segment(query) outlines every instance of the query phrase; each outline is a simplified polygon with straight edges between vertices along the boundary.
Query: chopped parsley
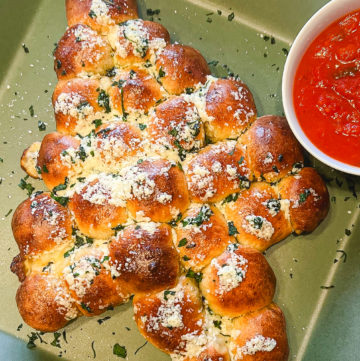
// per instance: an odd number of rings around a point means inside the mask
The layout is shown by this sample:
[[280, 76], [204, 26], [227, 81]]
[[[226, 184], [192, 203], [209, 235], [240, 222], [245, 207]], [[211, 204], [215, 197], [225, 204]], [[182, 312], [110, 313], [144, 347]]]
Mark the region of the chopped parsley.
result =
[[263, 220], [262, 217], [256, 216], [251, 220], [251, 223], [254, 229], [261, 229], [263, 224]]
[[67, 187], [68, 183], [68, 179], [69, 178], [65, 177], [65, 182], [62, 184], [60, 184], [54, 187], [52, 191], [55, 195], [58, 191], [65, 190]]
[[17, 185], [23, 190], [26, 190], [29, 197], [30, 197], [35, 189], [32, 185], [32, 184], [26, 182], [26, 181], [29, 177], [28, 175], [26, 176], [19, 181], [21, 182]]
[[5, 217], [7, 217], [12, 213], [13, 209], [10, 209], [5, 215]]
[[95, 126], [96, 128], [102, 125], [102, 120], [100, 119], [96, 119], [93, 121], [92, 122]]
[[169, 290], [165, 290], [164, 293], [164, 298], [167, 302], [168, 298], [169, 295], [174, 296], [176, 292], [174, 291]]
[[235, 16], [234, 12], [232, 12], [232, 13], [228, 15], [228, 21], [232, 21], [233, 20]]
[[266, 207], [271, 211], [277, 214], [280, 210], [281, 208], [281, 204], [279, 200], [277, 199], [268, 199], [270, 200], [266, 201]]
[[60, 348], [61, 347], [60, 344], [59, 338], [61, 337], [61, 333], [57, 332], [55, 332], [54, 335], [54, 340], [50, 343], [52, 346]]
[[29, 112], [31, 117], [34, 117], [35, 112], [34, 114], [34, 108], [32, 104], [29, 108]]
[[139, 123], [138, 125], [140, 130], [142, 131], [146, 129], [147, 127], [147, 125], [145, 124]]
[[88, 14], [89, 17], [93, 19], [97, 17], [97, 16], [93, 10], [90, 10], [90, 12]]
[[200, 283], [202, 279], [203, 275], [201, 272], [195, 272], [191, 269], [190, 268], [186, 274], [186, 277], [195, 279], [196, 282]]
[[29, 52], [29, 49], [25, 44], [24, 42], [22, 45], [22, 47], [23, 49], [26, 54], [30, 53]]
[[182, 247], [186, 245], [188, 241], [187, 240], [186, 238], [183, 238], [179, 241], [178, 246], [178, 247]]
[[49, 171], [46, 165], [47, 164], [43, 164], [42, 170], [40, 170], [40, 174], [43, 173], [49, 173]]
[[168, 224], [171, 226], [175, 227], [179, 221], [180, 221], [182, 217], [182, 213], [179, 213], [177, 217], [169, 222]]
[[160, 67], [159, 72], [159, 77], [161, 78], [165, 76], [166, 74], [164, 70], [163, 71], [162, 67]]
[[209, 206], [207, 205], [202, 205], [200, 209], [198, 214], [194, 217], [187, 217], [183, 220], [181, 222], [183, 227], [187, 226], [188, 225], [192, 225], [201, 226], [204, 222], [208, 221], [213, 214], [213, 212]]
[[102, 107], [105, 109], [105, 113], [110, 113], [111, 111], [110, 105], [109, 96], [105, 91], [101, 89], [102, 90], [98, 89], [99, 93], [97, 101], [100, 107]]
[[70, 255], [75, 249], [75, 247], [72, 248], [66, 252], [64, 254], [64, 258], [68, 258]]
[[231, 202], [235, 202], [238, 198], [239, 197], [239, 193], [235, 193], [231, 194], [224, 199], [222, 203], [223, 204]]
[[221, 330], [221, 327], [222, 321], [218, 320], [214, 320], [213, 323], [215, 327]]
[[231, 237], [232, 236], [236, 234], [240, 234], [239, 233], [237, 229], [232, 221], [229, 221], [228, 224], [228, 233]]
[[42, 121], [39, 120], [38, 123], [38, 127], [39, 131], [45, 131], [46, 129], [46, 124]]
[[300, 205], [302, 203], [304, 203], [311, 193], [309, 189], [305, 189], [304, 192], [299, 195], [299, 201]]
[[98, 319], [97, 321], [99, 325], [100, 325], [112, 317], [109, 316], [107, 316], [101, 319]]
[[69, 201], [69, 197], [67, 197], [57, 196], [53, 193], [50, 194], [51, 198], [52, 198], [63, 206], [65, 207], [68, 203]]
[[35, 341], [39, 339], [38, 334], [35, 332], [31, 332], [31, 334], [26, 336], [28, 337], [28, 339], [27, 348], [31, 349], [36, 347]]
[[81, 307], [89, 313], [92, 313], [92, 311], [90, 307], [85, 304], [86, 303], [81, 302]]
[[113, 354], [117, 356], [125, 359], [127, 356], [127, 351], [125, 347], [126, 346], [122, 346], [117, 343], [113, 346]]
[[54, 262], [49, 262], [47, 265], [42, 268], [42, 272], [48, 272], [50, 268], [53, 263]]

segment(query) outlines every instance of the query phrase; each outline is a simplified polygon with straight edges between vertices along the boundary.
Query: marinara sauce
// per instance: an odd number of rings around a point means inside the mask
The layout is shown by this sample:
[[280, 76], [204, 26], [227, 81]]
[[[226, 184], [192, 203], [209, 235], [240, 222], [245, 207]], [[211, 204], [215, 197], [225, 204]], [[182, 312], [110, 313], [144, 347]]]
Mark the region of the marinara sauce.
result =
[[313, 144], [326, 154], [338, 160], [348, 164], [360, 167], [360, 9], [343, 17], [332, 24], [327, 28], [314, 40], [305, 53], [296, 72], [293, 95], [296, 115], [303, 130]]

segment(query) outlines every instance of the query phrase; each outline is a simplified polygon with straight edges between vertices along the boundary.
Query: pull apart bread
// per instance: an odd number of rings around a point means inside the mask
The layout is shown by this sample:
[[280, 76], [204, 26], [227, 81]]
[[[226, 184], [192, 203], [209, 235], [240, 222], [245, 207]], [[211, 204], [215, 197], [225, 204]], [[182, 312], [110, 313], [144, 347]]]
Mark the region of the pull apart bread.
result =
[[45, 332], [59, 330], [75, 317], [97, 315], [132, 298], [136, 323], [144, 337], [175, 360], [223, 360], [283, 361], [288, 359], [288, 346], [284, 316], [273, 302], [276, 278], [262, 251], [293, 233], [311, 232], [326, 216], [329, 206], [329, 195], [323, 180], [313, 168], [304, 167], [301, 147], [292, 134], [285, 118], [271, 115], [258, 118], [251, 91], [237, 78], [218, 79], [211, 76], [206, 60], [195, 48], [171, 42], [168, 31], [158, 23], [138, 19], [135, 0], [66, 0], [68, 27], [54, 53], [54, 66], [59, 80], [53, 95], [57, 131], [46, 135], [41, 143], [37, 142], [24, 151], [21, 161], [22, 168], [33, 178], [42, 178], [50, 192], [35, 192], [17, 208], [12, 221], [13, 234], [20, 251], [10, 266], [21, 282], [15, 298], [21, 315], [30, 326]]

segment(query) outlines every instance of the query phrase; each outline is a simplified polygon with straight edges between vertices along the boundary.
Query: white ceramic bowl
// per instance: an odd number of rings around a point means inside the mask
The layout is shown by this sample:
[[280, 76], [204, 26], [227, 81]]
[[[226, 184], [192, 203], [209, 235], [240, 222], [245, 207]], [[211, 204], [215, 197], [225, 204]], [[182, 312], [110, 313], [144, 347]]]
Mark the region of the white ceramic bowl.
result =
[[299, 64], [306, 50], [313, 40], [326, 28], [335, 21], [348, 13], [360, 8], [360, 0], [332, 0], [311, 17], [297, 36], [288, 55], [284, 70], [282, 82], [282, 94], [284, 110], [289, 124], [294, 134], [305, 149], [322, 162], [338, 170], [355, 175], [360, 175], [360, 167], [353, 166], [334, 159], [320, 150], [311, 142], [303, 131], [299, 123], [294, 110], [293, 97], [293, 87], [295, 74]]

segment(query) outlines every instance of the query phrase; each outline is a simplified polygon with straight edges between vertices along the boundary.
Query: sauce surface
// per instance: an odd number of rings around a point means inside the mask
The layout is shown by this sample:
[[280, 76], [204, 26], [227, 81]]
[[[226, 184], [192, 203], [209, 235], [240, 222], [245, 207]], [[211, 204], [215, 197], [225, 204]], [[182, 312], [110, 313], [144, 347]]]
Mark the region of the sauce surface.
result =
[[313, 144], [326, 154], [338, 160], [348, 164], [360, 167], [360, 9], [337, 20], [327, 28], [314, 40], [305, 53], [296, 72], [293, 95], [296, 115], [303, 130]]

